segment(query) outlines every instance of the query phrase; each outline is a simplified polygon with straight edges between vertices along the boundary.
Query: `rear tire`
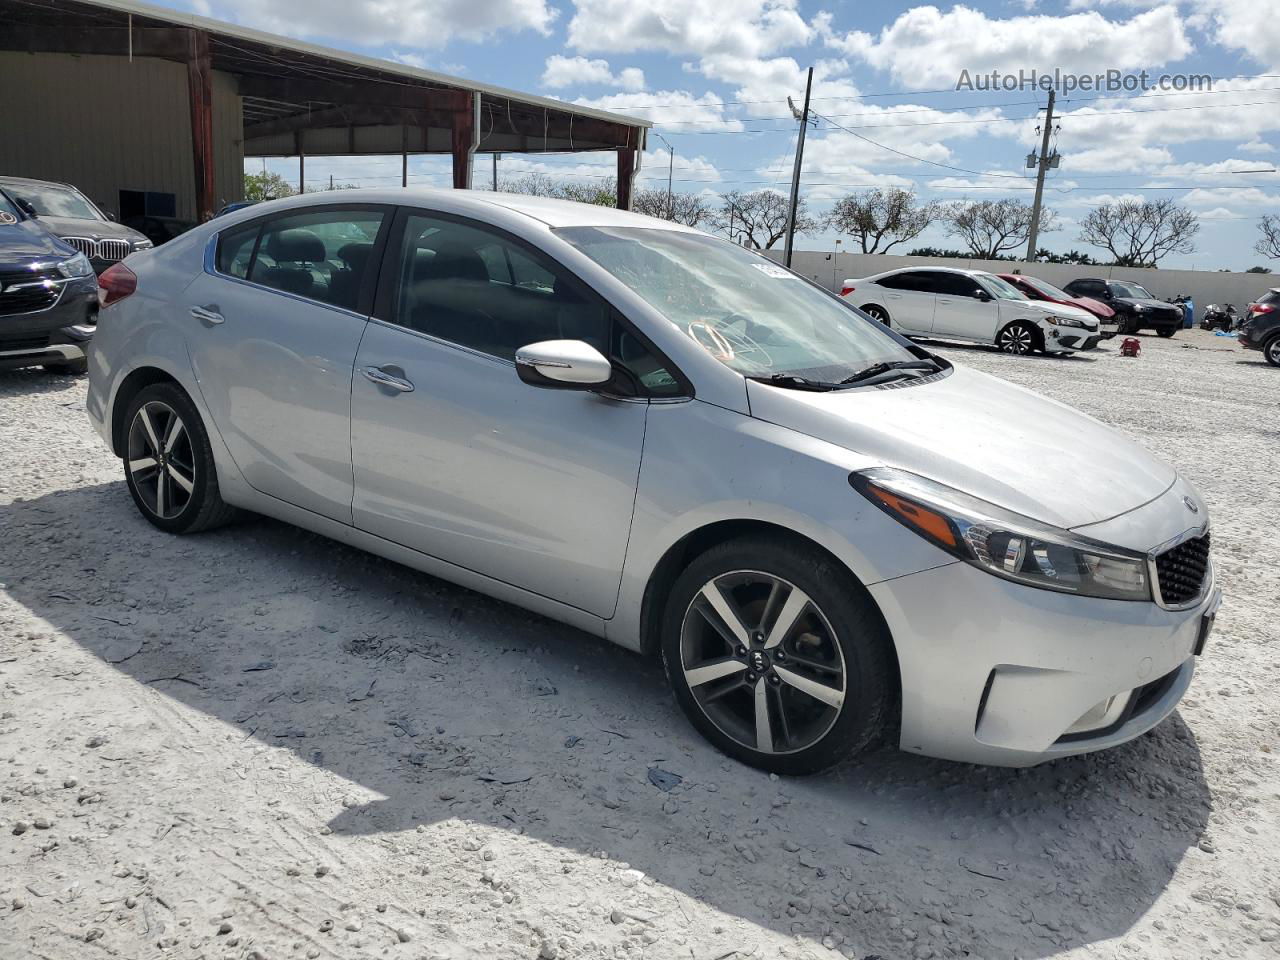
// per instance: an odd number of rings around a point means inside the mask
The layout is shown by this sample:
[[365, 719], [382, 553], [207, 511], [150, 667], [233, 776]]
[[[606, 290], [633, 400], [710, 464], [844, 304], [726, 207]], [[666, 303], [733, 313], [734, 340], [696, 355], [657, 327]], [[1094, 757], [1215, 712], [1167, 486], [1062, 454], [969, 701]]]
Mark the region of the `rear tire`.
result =
[[1276, 334], [1269, 339], [1264, 345], [1262, 349], [1263, 354], [1268, 363], [1276, 367], [1280, 367], [1280, 334]]
[[1003, 352], [1019, 355], [1026, 355], [1032, 353], [1036, 348], [1044, 349], [1038, 329], [1024, 321], [1013, 321], [998, 332], [995, 341], [996, 347]]
[[1177, 331], [1177, 328], [1159, 328], [1157, 331], [1159, 337], [1164, 338], [1170, 338], [1174, 336]]
[[124, 421], [126, 430], [124, 466], [127, 486], [140, 512], [154, 526], [173, 534], [195, 533], [225, 524], [236, 517], [236, 509], [226, 504], [220, 496], [213, 455], [201, 417], [186, 393], [173, 383], [160, 383], [146, 387], [137, 394], [128, 407]]
[[888, 725], [898, 695], [890, 636], [874, 602], [843, 567], [816, 549], [782, 536], [754, 535], [719, 544], [695, 559], [676, 580], [664, 611], [661, 650], [665, 668], [677, 700], [692, 724], [717, 748], [744, 763], [779, 774], [799, 775], [818, 772], [865, 749]]
[[869, 304], [859, 308], [866, 314], [873, 319], [887, 327], [891, 326], [889, 314], [883, 307], [875, 304]]

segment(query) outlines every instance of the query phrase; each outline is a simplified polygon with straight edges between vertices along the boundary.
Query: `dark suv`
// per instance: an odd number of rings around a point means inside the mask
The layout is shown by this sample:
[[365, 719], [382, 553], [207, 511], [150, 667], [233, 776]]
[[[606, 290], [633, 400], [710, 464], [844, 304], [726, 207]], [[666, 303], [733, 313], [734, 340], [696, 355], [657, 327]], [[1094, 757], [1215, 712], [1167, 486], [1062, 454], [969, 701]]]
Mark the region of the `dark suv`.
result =
[[67, 184], [15, 177], [0, 177], [0, 188], [30, 216], [38, 217], [44, 226], [87, 257], [98, 274], [135, 251], [152, 247], [154, 243], [139, 231], [116, 222], [73, 186]]
[[1063, 289], [1075, 297], [1090, 297], [1101, 301], [1114, 310], [1119, 334], [1131, 334], [1144, 329], [1152, 329], [1162, 337], [1171, 337], [1184, 326], [1185, 312], [1181, 304], [1171, 304], [1155, 298], [1143, 287], [1135, 282], [1094, 278], [1082, 278], [1069, 282]]
[[0, 369], [41, 365], [52, 372], [83, 373], [86, 365], [85, 347], [93, 334], [98, 309], [97, 282], [93, 268], [86, 256], [58, 238], [0, 189]]
[[1250, 306], [1248, 314], [1238, 332], [1238, 339], [1241, 345], [1248, 349], [1260, 350], [1270, 364], [1280, 367], [1280, 286], [1270, 290]]

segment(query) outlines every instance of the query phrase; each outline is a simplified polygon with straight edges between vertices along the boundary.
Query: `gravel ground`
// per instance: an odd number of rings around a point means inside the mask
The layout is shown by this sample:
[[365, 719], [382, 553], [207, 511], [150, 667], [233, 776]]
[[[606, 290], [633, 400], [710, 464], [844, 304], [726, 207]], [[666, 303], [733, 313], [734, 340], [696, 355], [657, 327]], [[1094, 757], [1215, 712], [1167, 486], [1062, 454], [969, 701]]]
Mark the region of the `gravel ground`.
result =
[[1124, 430], [1179, 466], [1204, 492], [1215, 518], [1215, 554], [1226, 603], [1187, 701], [1154, 733], [1111, 752], [1015, 772], [944, 763], [884, 750], [818, 778], [779, 780], [727, 761], [703, 743], [679, 716], [656, 664], [507, 606], [264, 518], [191, 539], [163, 536], [141, 520], [83, 411], [85, 381], [31, 372], [0, 373], [0, 957], [403, 958], [792, 958], [1280, 957], [1280, 716], [1274, 627], [1280, 617], [1280, 374], [1227, 339], [1187, 330], [1170, 342], [1146, 336], [1139, 360], [1120, 359], [1113, 345], [1081, 359], [1017, 358], [947, 346], [941, 352], [1071, 403]]

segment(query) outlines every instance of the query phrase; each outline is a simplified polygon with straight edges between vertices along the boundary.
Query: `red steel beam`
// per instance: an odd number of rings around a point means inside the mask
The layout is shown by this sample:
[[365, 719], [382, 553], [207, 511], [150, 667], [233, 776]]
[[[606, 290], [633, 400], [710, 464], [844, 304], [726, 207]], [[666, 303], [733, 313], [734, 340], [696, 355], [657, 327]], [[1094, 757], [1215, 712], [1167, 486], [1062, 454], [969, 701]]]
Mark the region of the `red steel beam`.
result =
[[208, 34], [201, 30], [189, 30], [187, 59], [190, 118], [197, 220], [203, 222], [213, 217], [215, 210], [215, 177], [213, 143], [212, 102], [211, 80], [212, 76]]

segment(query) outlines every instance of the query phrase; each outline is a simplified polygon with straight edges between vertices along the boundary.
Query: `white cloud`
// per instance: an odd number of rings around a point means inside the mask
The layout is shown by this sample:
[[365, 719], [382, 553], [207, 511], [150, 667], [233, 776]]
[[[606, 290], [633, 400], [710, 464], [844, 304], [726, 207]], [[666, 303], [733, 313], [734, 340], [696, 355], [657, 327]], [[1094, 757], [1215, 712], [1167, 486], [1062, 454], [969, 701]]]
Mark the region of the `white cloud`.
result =
[[1237, 216], [1244, 214], [1254, 214], [1260, 209], [1274, 209], [1280, 205], [1280, 194], [1267, 192], [1257, 187], [1241, 187], [1239, 188], [1209, 188], [1190, 191], [1183, 197], [1181, 202], [1190, 207], [1211, 210], [1225, 209]]
[[1280, 21], [1275, 7], [1265, 0], [1209, 0], [1207, 8], [1215, 27], [1215, 40], [1227, 47], [1237, 49], [1244, 55], [1265, 66], [1274, 66], [1280, 59]]
[[268, 5], [254, 0], [220, 0], [219, 13], [244, 24], [288, 36], [337, 40], [346, 45], [374, 46], [399, 44], [438, 49], [452, 40], [478, 41], [499, 33], [531, 30], [547, 36], [558, 11], [545, 0], [377, 0], [368, 3], [349, 0], [276, 0]]
[[700, 54], [722, 53], [748, 57], [763, 57], [782, 48], [806, 44], [814, 31], [798, 13], [796, 0], [605, 0], [576, 0], [576, 12], [569, 24], [568, 43], [573, 48], [590, 52], [630, 52], [642, 50]]
[[1258, 154], [1268, 154], [1276, 152], [1277, 147], [1256, 137], [1245, 143], [1238, 144], [1236, 148], [1242, 152]]
[[652, 120], [681, 121], [673, 128], [681, 132], [708, 130], [739, 132], [745, 129], [741, 121], [727, 116], [722, 99], [711, 93], [696, 96], [686, 91], [660, 91], [613, 94], [597, 98], [581, 98], [574, 101], [578, 105], [587, 106]]
[[554, 88], [589, 85], [616, 86], [628, 91], [644, 90], [645, 80], [643, 71], [637, 68], [625, 68], [614, 75], [607, 60], [599, 59], [592, 60], [582, 57], [566, 57], [557, 54], [548, 58], [541, 79], [542, 86]]
[[1174, 158], [1169, 150], [1160, 146], [1148, 146], [1142, 143], [1120, 142], [1070, 152], [1063, 162], [1071, 173], [1085, 172], [1119, 173], [1124, 172], [1149, 173], [1155, 166], [1173, 163]]
[[1104, 67], [1125, 70], [1166, 65], [1184, 57], [1193, 50], [1176, 7], [1164, 6], [1140, 13], [1126, 21], [1112, 21], [1093, 11], [1062, 16], [1028, 15], [996, 20], [977, 10], [958, 5], [945, 13], [934, 6], [920, 6], [903, 13], [876, 37], [858, 30], [827, 40], [831, 45], [878, 68], [888, 70], [898, 81], [918, 87], [955, 84], [964, 69], [972, 75], [1035, 69], [1042, 72], [1055, 70], [1093, 75]]
[[[702, 59], [696, 69], [707, 78], [736, 86], [734, 98], [743, 104], [744, 111], [752, 116], [783, 117], [789, 115], [786, 99], [789, 95], [798, 104], [802, 103], [807, 71], [792, 57], [760, 58], [746, 58], [725, 54], [712, 54]], [[847, 64], [840, 60], [822, 60], [814, 64], [813, 108], [825, 114], [845, 110], [849, 101], [859, 95], [859, 90], [848, 76]]]
[[402, 52], [393, 50], [390, 55], [390, 59], [408, 66], [420, 69], [426, 69], [426, 59], [422, 55]]

